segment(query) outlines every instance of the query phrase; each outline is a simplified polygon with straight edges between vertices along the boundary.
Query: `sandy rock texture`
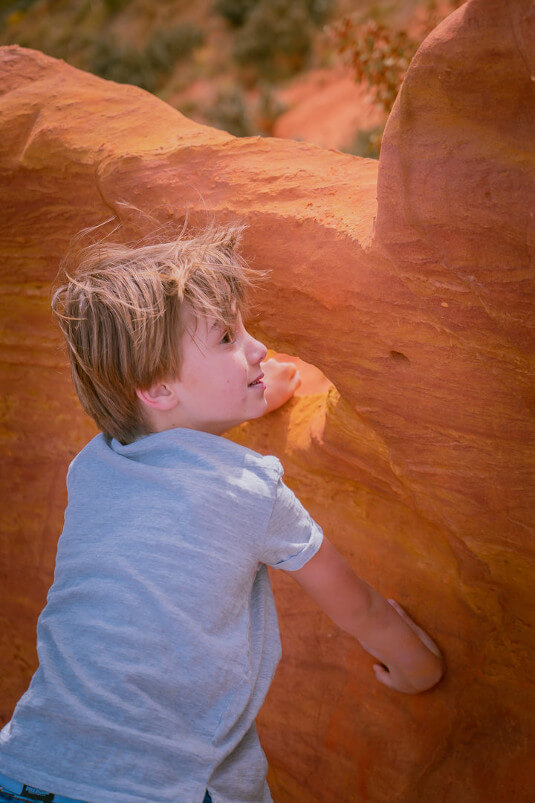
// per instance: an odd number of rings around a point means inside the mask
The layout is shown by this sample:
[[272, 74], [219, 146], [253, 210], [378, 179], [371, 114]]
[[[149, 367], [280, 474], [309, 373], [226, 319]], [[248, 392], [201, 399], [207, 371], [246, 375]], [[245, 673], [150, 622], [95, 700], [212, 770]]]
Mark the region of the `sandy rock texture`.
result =
[[469, 0], [433, 32], [416, 55], [387, 125], [380, 164], [303, 143], [261, 138], [240, 139], [196, 124], [140, 89], [105, 82], [34, 51], [9, 46], [0, 55], [0, 173], [4, 197], [0, 226], [0, 381], [3, 389], [0, 416], [2, 578], [1, 713], [6, 720], [35, 667], [34, 627], [52, 576], [56, 540], [62, 526], [67, 463], [95, 431], [74, 398], [61, 344], [49, 310], [49, 287], [70, 237], [81, 228], [115, 215], [135, 227], [119, 202], [127, 200], [165, 220], [181, 220], [187, 208], [192, 220], [244, 218], [249, 223], [243, 251], [255, 266], [273, 271], [257, 298], [258, 312], [250, 327], [274, 349], [296, 355], [318, 367], [334, 385], [328, 392], [299, 396], [278, 412], [234, 430], [230, 436], [262, 452], [278, 454], [285, 466], [287, 481], [356, 570], [385, 595], [396, 598], [437, 639], [447, 658], [447, 676], [436, 690], [414, 698], [377, 686], [368, 656], [316, 609], [289, 577], [274, 573], [285, 655], [261, 716], [260, 731], [271, 766], [269, 779], [276, 803], [355, 801], [378, 803], [509, 803], [533, 799], [533, 487], [533, 341], [535, 9], [531, 0]]

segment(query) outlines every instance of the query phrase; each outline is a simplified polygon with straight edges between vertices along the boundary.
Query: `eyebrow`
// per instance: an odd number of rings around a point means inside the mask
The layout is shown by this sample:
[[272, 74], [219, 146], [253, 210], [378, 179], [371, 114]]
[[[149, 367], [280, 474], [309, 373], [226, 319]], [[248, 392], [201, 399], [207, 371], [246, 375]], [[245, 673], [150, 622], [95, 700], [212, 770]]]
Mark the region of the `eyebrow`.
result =
[[[215, 329], [224, 329], [228, 328], [224, 322], [216, 320], [209, 328], [209, 334]], [[235, 318], [233, 324], [230, 326], [234, 326], [237, 324], [238, 320], [239, 311], [237, 309], [235, 312]]]
[[227, 329], [228, 327], [221, 321], [215, 321], [211, 326], [209, 330], [208, 329], [208, 334], [210, 335], [215, 331], [222, 331]]

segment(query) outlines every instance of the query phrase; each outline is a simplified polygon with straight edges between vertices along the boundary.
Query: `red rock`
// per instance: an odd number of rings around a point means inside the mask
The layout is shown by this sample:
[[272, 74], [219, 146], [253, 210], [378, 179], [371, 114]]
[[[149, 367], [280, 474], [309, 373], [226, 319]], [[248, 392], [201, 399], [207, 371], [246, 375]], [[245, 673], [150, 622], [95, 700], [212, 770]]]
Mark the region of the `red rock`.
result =
[[528, 801], [532, 797], [533, 691], [533, 340], [533, 66], [535, 15], [531, 1], [471, 0], [434, 31], [418, 51], [388, 123], [380, 164], [302, 143], [262, 138], [239, 139], [195, 124], [141, 90], [107, 83], [35, 52], [13, 47], [2, 50], [0, 170], [9, 194], [0, 222], [1, 307], [0, 378], [5, 391], [0, 416], [3, 479], [2, 550], [6, 571], [2, 589], [2, 713], [6, 719], [34, 669], [34, 624], [49, 585], [65, 499], [64, 480], [68, 461], [94, 431], [75, 401], [59, 339], [49, 311], [48, 288], [71, 234], [116, 213], [134, 226], [118, 202], [128, 200], [164, 219], [179, 219], [188, 207], [193, 221], [213, 214], [221, 220], [242, 216], [249, 222], [243, 252], [257, 267], [272, 270], [271, 280], [257, 296], [259, 314], [252, 329], [278, 351], [295, 354], [319, 368], [336, 388], [295, 399], [279, 412], [229, 433], [252, 447], [282, 457], [287, 480], [356, 570], [386, 595], [397, 598], [437, 640], [447, 656], [448, 675], [434, 692], [409, 698], [376, 686], [369, 659], [352, 639], [336, 630], [288, 577], [275, 574], [285, 656], [261, 716], [260, 729], [271, 765], [270, 781], [276, 803], [353, 800], [383, 803], [443, 800], [458, 803]]
[[324, 69], [307, 73], [291, 82], [286, 88], [276, 92], [276, 99], [289, 107], [275, 122], [273, 132], [274, 136], [310, 142], [326, 148], [349, 149], [353, 146], [358, 132], [365, 131], [384, 125], [387, 115], [372, 102], [368, 87], [356, 84], [350, 72], [343, 70], [328, 70]]

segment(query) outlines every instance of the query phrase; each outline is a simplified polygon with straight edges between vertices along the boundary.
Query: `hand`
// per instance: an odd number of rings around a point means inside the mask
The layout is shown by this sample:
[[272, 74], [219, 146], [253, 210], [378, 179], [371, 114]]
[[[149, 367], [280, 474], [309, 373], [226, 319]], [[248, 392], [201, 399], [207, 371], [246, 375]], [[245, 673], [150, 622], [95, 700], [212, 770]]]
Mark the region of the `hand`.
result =
[[271, 358], [260, 364], [264, 374], [264, 381], [266, 385], [265, 396], [267, 404], [266, 412], [270, 412], [282, 406], [287, 400], [291, 398], [301, 383], [300, 375], [298, 370], [292, 362], [280, 362]]
[[424, 646], [439, 659], [435, 664], [435, 671], [429, 674], [427, 680], [420, 678], [416, 681], [414, 677], [407, 677], [407, 671], [391, 663], [388, 668], [383, 664], [375, 664], [373, 668], [378, 681], [388, 687], [403, 693], [414, 694], [433, 687], [441, 679], [443, 672], [443, 660], [439, 648], [423, 629], [419, 627], [395, 600], [388, 598], [388, 602], [417, 636]]
[[426, 690], [438, 683], [443, 673], [443, 662], [437, 646], [422, 629], [418, 627], [395, 601], [386, 599], [356, 574], [328, 539], [324, 537], [321, 547], [301, 569], [291, 572], [292, 576], [338, 626], [355, 637], [369, 654], [381, 662], [373, 667], [378, 680], [385, 685], [400, 692], [415, 694]]

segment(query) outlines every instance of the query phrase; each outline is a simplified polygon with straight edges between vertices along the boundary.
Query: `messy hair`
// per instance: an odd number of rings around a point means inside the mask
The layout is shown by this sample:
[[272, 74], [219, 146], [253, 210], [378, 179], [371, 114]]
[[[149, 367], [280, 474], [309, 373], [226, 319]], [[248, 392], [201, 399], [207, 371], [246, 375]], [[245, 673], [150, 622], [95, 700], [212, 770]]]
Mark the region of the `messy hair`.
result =
[[84, 245], [77, 239], [62, 264], [52, 299], [52, 307], [66, 340], [74, 386], [83, 407], [105, 434], [125, 444], [147, 433], [136, 389], [146, 389], [161, 380], [180, 377], [181, 339], [184, 333], [184, 305], [189, 305], [196, 319], [211, 318], [232, 329], [238, 313], [247, 314], [247, 290], [253, 279], [253, 273], [236, 252], [245, 225], [241, 224], [223, 226], [211, 223], [201, 231], [187, 236], [184, 227], [179, 235], [149, 238], [134, 244], [125, 244], [103, 240]]

